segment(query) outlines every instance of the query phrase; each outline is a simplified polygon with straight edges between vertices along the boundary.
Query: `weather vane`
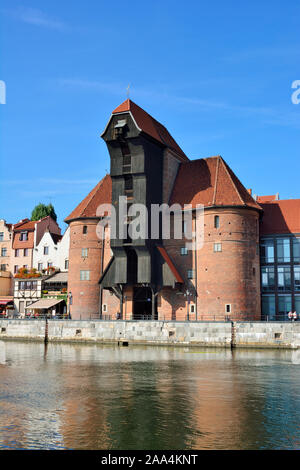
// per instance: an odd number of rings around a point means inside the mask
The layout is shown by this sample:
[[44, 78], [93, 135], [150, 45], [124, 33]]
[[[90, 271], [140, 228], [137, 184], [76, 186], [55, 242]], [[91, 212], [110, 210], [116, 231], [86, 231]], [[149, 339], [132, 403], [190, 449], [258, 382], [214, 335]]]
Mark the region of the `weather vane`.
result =
[[130, 90], [130, 82], [127, 87], [127, 93], [126, 91], [127, 97], [128, 98], [129, 98]]

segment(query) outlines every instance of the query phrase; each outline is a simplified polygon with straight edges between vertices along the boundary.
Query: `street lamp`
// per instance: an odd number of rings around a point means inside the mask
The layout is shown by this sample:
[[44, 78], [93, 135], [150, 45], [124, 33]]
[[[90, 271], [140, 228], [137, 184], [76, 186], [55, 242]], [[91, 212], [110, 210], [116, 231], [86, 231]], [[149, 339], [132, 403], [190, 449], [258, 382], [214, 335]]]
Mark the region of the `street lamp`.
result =
[[190, 300], [190, 296], [192, 296], [192, 292], [191, 292], [187, 289], [185, 293], [184, 294], [184, 295], [187, 299], [187, 321], [189, 321], [190, 320], [189, 315], [189, 310]]

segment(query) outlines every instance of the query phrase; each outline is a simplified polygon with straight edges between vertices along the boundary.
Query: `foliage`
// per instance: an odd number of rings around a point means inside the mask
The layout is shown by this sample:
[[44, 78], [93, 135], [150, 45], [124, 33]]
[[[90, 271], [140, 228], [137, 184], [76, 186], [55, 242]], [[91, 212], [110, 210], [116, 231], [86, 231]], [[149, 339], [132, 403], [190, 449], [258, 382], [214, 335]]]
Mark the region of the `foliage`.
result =
[[32, 268], [29, 270], [26, 268], [23, 267], [18, 270], [14, 277], [17, 278], [37, 278], [41, 277], [41, 273], [37, 272], [36, 268]]
[[36, 221], [47, 216], [51, 216], [56, 222], [57, 220], [57, 216], [54, 209], [53, 205], [51, 203], [47, 205], [46, 205], [42, 203], [38, 203], [40, 204], [36, 205], [32, 212], [31, 217], [31, 221]]

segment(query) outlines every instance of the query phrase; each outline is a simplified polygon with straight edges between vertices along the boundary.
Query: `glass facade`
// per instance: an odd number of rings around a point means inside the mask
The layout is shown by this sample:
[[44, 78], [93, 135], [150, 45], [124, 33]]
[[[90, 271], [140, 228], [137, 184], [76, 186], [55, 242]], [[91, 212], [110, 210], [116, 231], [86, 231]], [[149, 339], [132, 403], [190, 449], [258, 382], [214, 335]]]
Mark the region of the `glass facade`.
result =
[[261, 262], [264, 263], [274, 263], [275, 259], [274, 258], [274, 240], [270, 239], [266, 239], [261, 241]]
[[300, 237], [298, 238], [294, 238], [293, 241], [293, 254], [294, 262], [300, 263]]
[[300, 313], [300, 236], [293, 235], [289, 236], [273, 236], [262, 238], [260, 242], [261, 266], [262, 315], [262, 319], [288, 321], [288, 314], [290, 311]]
[[290, 254], [290, 239], [288, 238], [278, 238], [277, 240], [276, 238], [277, 250], [277, 262], [282, 263], [290, 262], [291, 259]]
[[262, 319], [265, 320], [269, 320], [271, 321], [276, 319], [276, 311], [275, 296], [274, 294], [272, 295], [263, 295], [262, 298]]
[[274, 267], [272, 266], [261, 267], [262, 275], [262, 291], [273, 291], [275, 288], [275, 278]]

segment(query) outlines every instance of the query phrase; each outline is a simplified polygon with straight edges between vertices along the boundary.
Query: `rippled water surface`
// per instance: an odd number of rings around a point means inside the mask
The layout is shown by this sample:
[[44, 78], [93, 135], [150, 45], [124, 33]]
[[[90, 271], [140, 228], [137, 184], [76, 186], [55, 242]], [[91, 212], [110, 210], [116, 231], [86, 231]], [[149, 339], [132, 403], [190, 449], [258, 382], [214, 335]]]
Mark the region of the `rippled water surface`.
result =
[[43, 344], [0, 341], [0, 448], [5, 449], [188, 449], [300, 449], [300, 351], [236, 351], [149, 347], [119, 347], [110, 346], [49, 344], [46, 351]]

